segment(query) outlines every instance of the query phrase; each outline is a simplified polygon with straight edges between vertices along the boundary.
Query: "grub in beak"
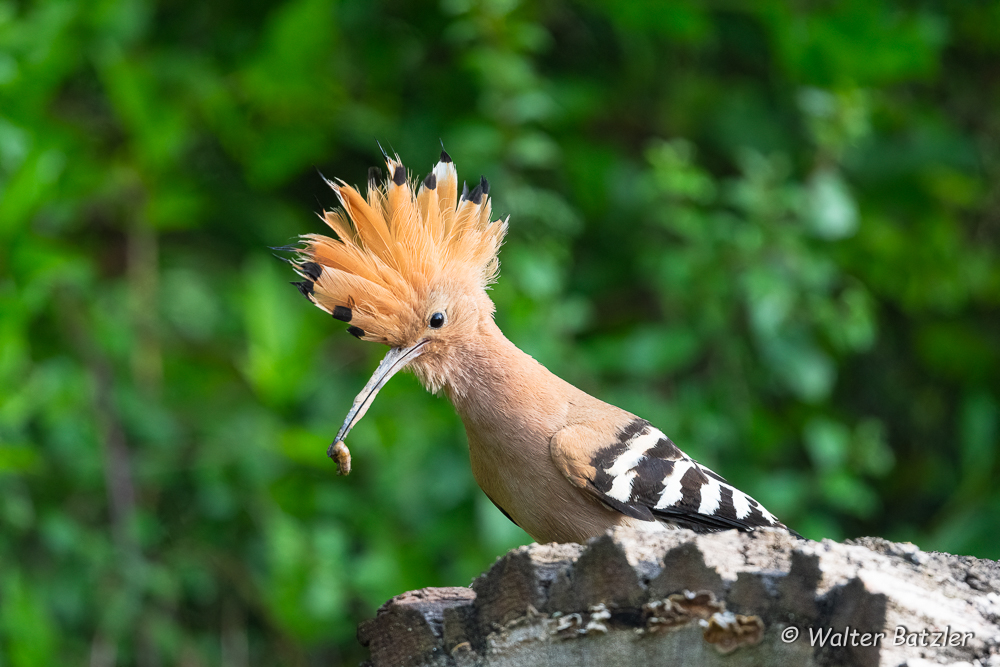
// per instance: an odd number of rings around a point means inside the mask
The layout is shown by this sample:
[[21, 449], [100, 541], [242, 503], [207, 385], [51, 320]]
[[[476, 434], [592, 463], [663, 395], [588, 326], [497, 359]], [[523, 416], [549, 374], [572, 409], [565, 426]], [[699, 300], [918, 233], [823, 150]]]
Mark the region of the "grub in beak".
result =
[[330, 446], [327, 453], [338, 464], [338, 474], [345, 475], [351, 472], [351, 455], [344, 441], [350, 431], [361, 419], [374, 401], [377, 394], [389, 379], [422, 353], [424, 347], [429, 341], [425, 339], [409, 347], [391, 348], [376, 369], [369, 381], [356, 398], [343, 424], [334, 441]]

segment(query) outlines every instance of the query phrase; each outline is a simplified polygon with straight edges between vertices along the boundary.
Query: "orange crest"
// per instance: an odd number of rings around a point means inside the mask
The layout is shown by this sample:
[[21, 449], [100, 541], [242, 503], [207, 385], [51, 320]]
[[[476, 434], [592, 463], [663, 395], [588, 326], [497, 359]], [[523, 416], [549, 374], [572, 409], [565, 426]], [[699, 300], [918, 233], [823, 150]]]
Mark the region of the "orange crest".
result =
[[305, 280], [297, 286], [313, 303], [336, 318], [352, 324], [349, 331], [361, 339], [395, 345], [420, 316], [421, 306], [436, 286], [446, 281], [450, 286], [461, 285], [467, 289], [484, 290], [499, 275], [498, 253], [507, 229], [507, 220], [492, 221], [488, 182], [484, 178], [470, 192], [467, 186], [458, 194], [456, 167], [444, 150], [440, 160], [417, 188], [407, 177], [406, 169], [397, 158], [386, 158], [390, 177], [383, 186], [370, 176], [366, 198], [343, 181], [327, 182], [338, 195], [344, 209], [324, 212], [323, 219], [336, 235], [336, 239], [312, 233], [301, 237], [304, 247], [299, 249], [295, 269]]

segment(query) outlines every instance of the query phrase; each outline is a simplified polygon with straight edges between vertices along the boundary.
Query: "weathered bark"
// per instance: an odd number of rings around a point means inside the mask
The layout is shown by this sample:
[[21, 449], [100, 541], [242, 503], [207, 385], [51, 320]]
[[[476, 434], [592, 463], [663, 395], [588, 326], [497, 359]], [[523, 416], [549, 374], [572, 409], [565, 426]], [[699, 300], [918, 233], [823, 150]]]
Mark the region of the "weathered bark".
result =
[[510, 551], [468, 588], [423, 589], [394, 597], [358, 629], [359, 640], [371, 649], [371, 667], [520, 667], [525, 666], [634, 667], [671, 665], [904, 665], [955, 664], [1000, 667], [1000, 563], [921, 550], [873, 537], [842, 543], [803, 541], [781, 532], [695, 534], [685, 530], [647, 536], [622, 530], [592, 540], [586, 545], [567, 544], [531, 545]]

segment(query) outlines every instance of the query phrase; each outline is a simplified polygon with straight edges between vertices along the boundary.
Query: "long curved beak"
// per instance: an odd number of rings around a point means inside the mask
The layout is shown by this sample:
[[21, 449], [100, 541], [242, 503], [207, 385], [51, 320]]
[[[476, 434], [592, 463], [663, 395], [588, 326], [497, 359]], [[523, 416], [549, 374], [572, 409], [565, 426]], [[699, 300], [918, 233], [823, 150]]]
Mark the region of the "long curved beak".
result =
[[346, 453], [347, 462], [345, 471], [341, 458], [346, 456], [339, 451], [347, 452], [342, 443], [352, 428], [360, 421], [374, 401], [377, 394], [384, 385], [398, 372], [404, 368], [423, 352], [423, 348], [429, 341], [425, 339], [409, 347], [391, 348], [378, 366], [368, 382], [356, 398], [346, 418], [333, 443], [328, 450], [328, 456], [337, 459], [341, 466], [342, 474], [347, 474], [350, 469], [350, 453]]

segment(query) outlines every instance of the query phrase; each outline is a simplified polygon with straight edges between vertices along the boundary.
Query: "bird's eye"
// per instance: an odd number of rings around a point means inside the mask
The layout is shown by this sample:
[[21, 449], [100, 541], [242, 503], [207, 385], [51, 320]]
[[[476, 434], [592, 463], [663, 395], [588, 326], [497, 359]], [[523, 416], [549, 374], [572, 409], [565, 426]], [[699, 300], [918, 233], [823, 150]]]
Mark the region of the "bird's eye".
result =
[[430, 327], [435, 329], [439, 328], [443, 326], [445, 322], [445, 318], [444, 314], [440, 312], [435, 312], [431, 317], [429, 321]]

